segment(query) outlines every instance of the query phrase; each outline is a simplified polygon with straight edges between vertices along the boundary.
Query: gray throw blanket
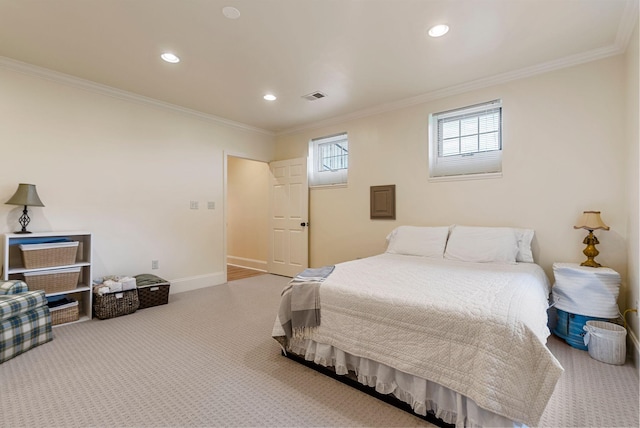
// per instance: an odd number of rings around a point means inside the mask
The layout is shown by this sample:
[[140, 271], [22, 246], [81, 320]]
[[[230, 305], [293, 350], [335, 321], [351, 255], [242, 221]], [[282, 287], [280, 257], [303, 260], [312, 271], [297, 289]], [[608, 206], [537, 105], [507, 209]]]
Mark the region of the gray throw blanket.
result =
[[282, 296], [278, 316], [286, 335], [287, 341], [293, 337], [302, 337], [312, 331], [320, 325], [320, 298], [319, 289], [320, 285], [329, 275], [334, 270], [335, 266], [326, 266], [321, 268], [310, 268], [305, 270], [292, 279], [282, 292]]

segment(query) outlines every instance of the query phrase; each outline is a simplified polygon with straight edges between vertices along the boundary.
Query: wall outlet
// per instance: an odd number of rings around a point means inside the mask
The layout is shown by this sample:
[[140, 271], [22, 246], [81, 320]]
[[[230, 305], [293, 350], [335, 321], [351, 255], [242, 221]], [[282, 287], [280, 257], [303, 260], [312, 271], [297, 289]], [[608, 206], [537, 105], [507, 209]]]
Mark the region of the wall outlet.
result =
[[194, 209], [195, 210], [199, 209], [199, 205], [198, 201], [190, 201], [190, 209]]
[[151, 264], [151, 268], [154, 269], [158, 269], [159, 267], [159, 261], [157, 260], [152, 260]]
[[213, 201], [208, 201], [208, 209], [211, 210], [215, 209], [215, 202]]

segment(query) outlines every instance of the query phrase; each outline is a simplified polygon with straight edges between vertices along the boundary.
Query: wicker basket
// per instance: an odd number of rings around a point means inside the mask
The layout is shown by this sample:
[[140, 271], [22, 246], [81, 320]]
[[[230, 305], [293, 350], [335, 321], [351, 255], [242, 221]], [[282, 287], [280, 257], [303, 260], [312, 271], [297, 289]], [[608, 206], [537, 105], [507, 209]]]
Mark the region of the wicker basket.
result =
[[139, 302], [138, 291], [134, 289], [122, 292], [103, 294], [93, 293], [93, 311], [95, 316], [99, 319], [107, 319], [129, 314], [133, 313], [138, 309], [140, 304]]
[[170, 288], [170, 283], [164, 279], [151, 274], [141, 274], [135, 276], [138, 289], [140, 304], [140, 309], [166, 304], [168, 303], [168, 299]]
[[80, 267], [76, 268], [69, 268], [50, 270], [31, 272], [24, 272], [24, 279], [28, 286], [29, 290], [44, 290], [46, 294], [72, 290], [77, 288], [80, 271]]
[[70, 265], [75, 263], [79, 244], [79, 241], [44, 244], [24, 244], [19, 246], [22, 256], [24, 267], [28, 269], [48, 267]]
[[77, 301], [74, 306], [60, 309], [58, 308], [50, 308], [51, 317], [52, 325], [57, 325], [71, 322], [78, 321], [79, 317], [79, 307]]
[[160, 305], [167, 304], [170, 288], [170, 283], [144, 287], [139, 287], [138, 290], [140, 305], [139, 309], [141, 309]]

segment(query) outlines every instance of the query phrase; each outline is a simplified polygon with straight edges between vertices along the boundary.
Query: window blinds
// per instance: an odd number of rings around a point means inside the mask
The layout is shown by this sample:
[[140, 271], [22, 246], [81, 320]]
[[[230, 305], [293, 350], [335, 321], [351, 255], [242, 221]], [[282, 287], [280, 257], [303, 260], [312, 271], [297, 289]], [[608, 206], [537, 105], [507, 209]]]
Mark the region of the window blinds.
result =
[[490, 102], [454, 110], [434, 114], [430, 115], [430, 178], [477, 174], [498, 173], [502, 172], [502, 105], [501, 100], [495, 100]]
[[347, 184], [348, 172], [348, 140], [346, 132], [341, 134], [314, 139], [309, 142], [309, 165], [308, 169], [309, 181], [309, 186], [321, 186]]

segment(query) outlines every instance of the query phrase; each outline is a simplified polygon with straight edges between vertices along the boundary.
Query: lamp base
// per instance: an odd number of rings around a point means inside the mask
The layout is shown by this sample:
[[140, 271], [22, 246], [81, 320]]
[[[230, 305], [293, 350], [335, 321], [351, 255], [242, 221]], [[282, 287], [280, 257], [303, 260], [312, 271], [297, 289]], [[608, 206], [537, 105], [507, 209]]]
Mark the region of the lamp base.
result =
[[594, 259], [599, 253], [599, 252], [594, 245], [599, 244], [598, 238], [593, 235], [593, 230], [589, 230], [589, 233], [583, 242], [587, 247], [583, 251], [583, 255], [587, 256], [587, 260], [581, 263], [581, 266], [584, 266], [596, 268], [601, 267], [601, 264], [597, 263]]
[[22, 231], [16, 231], [13, 233], [18, 234], [28, 234], [32, 233], [32, 232], [24, 230], [20, 230]]
[[27, 231], [26, 228], [28, 225], [30, 221], [30, 217], [28, 216], [28, 212], [27, 207], [25, 204], [23, 211], [23, 212], [19, 219], [19, 222], [22, 227], [21, 231], [18, 231], [14, 233], [23, 234], [27, 234], [32, 232]]
[[595, 268], [602, 267], [602, 265], [594, 260], [593, 259], [589, 259], [579, 264], [582, 266], [592, 267]]

